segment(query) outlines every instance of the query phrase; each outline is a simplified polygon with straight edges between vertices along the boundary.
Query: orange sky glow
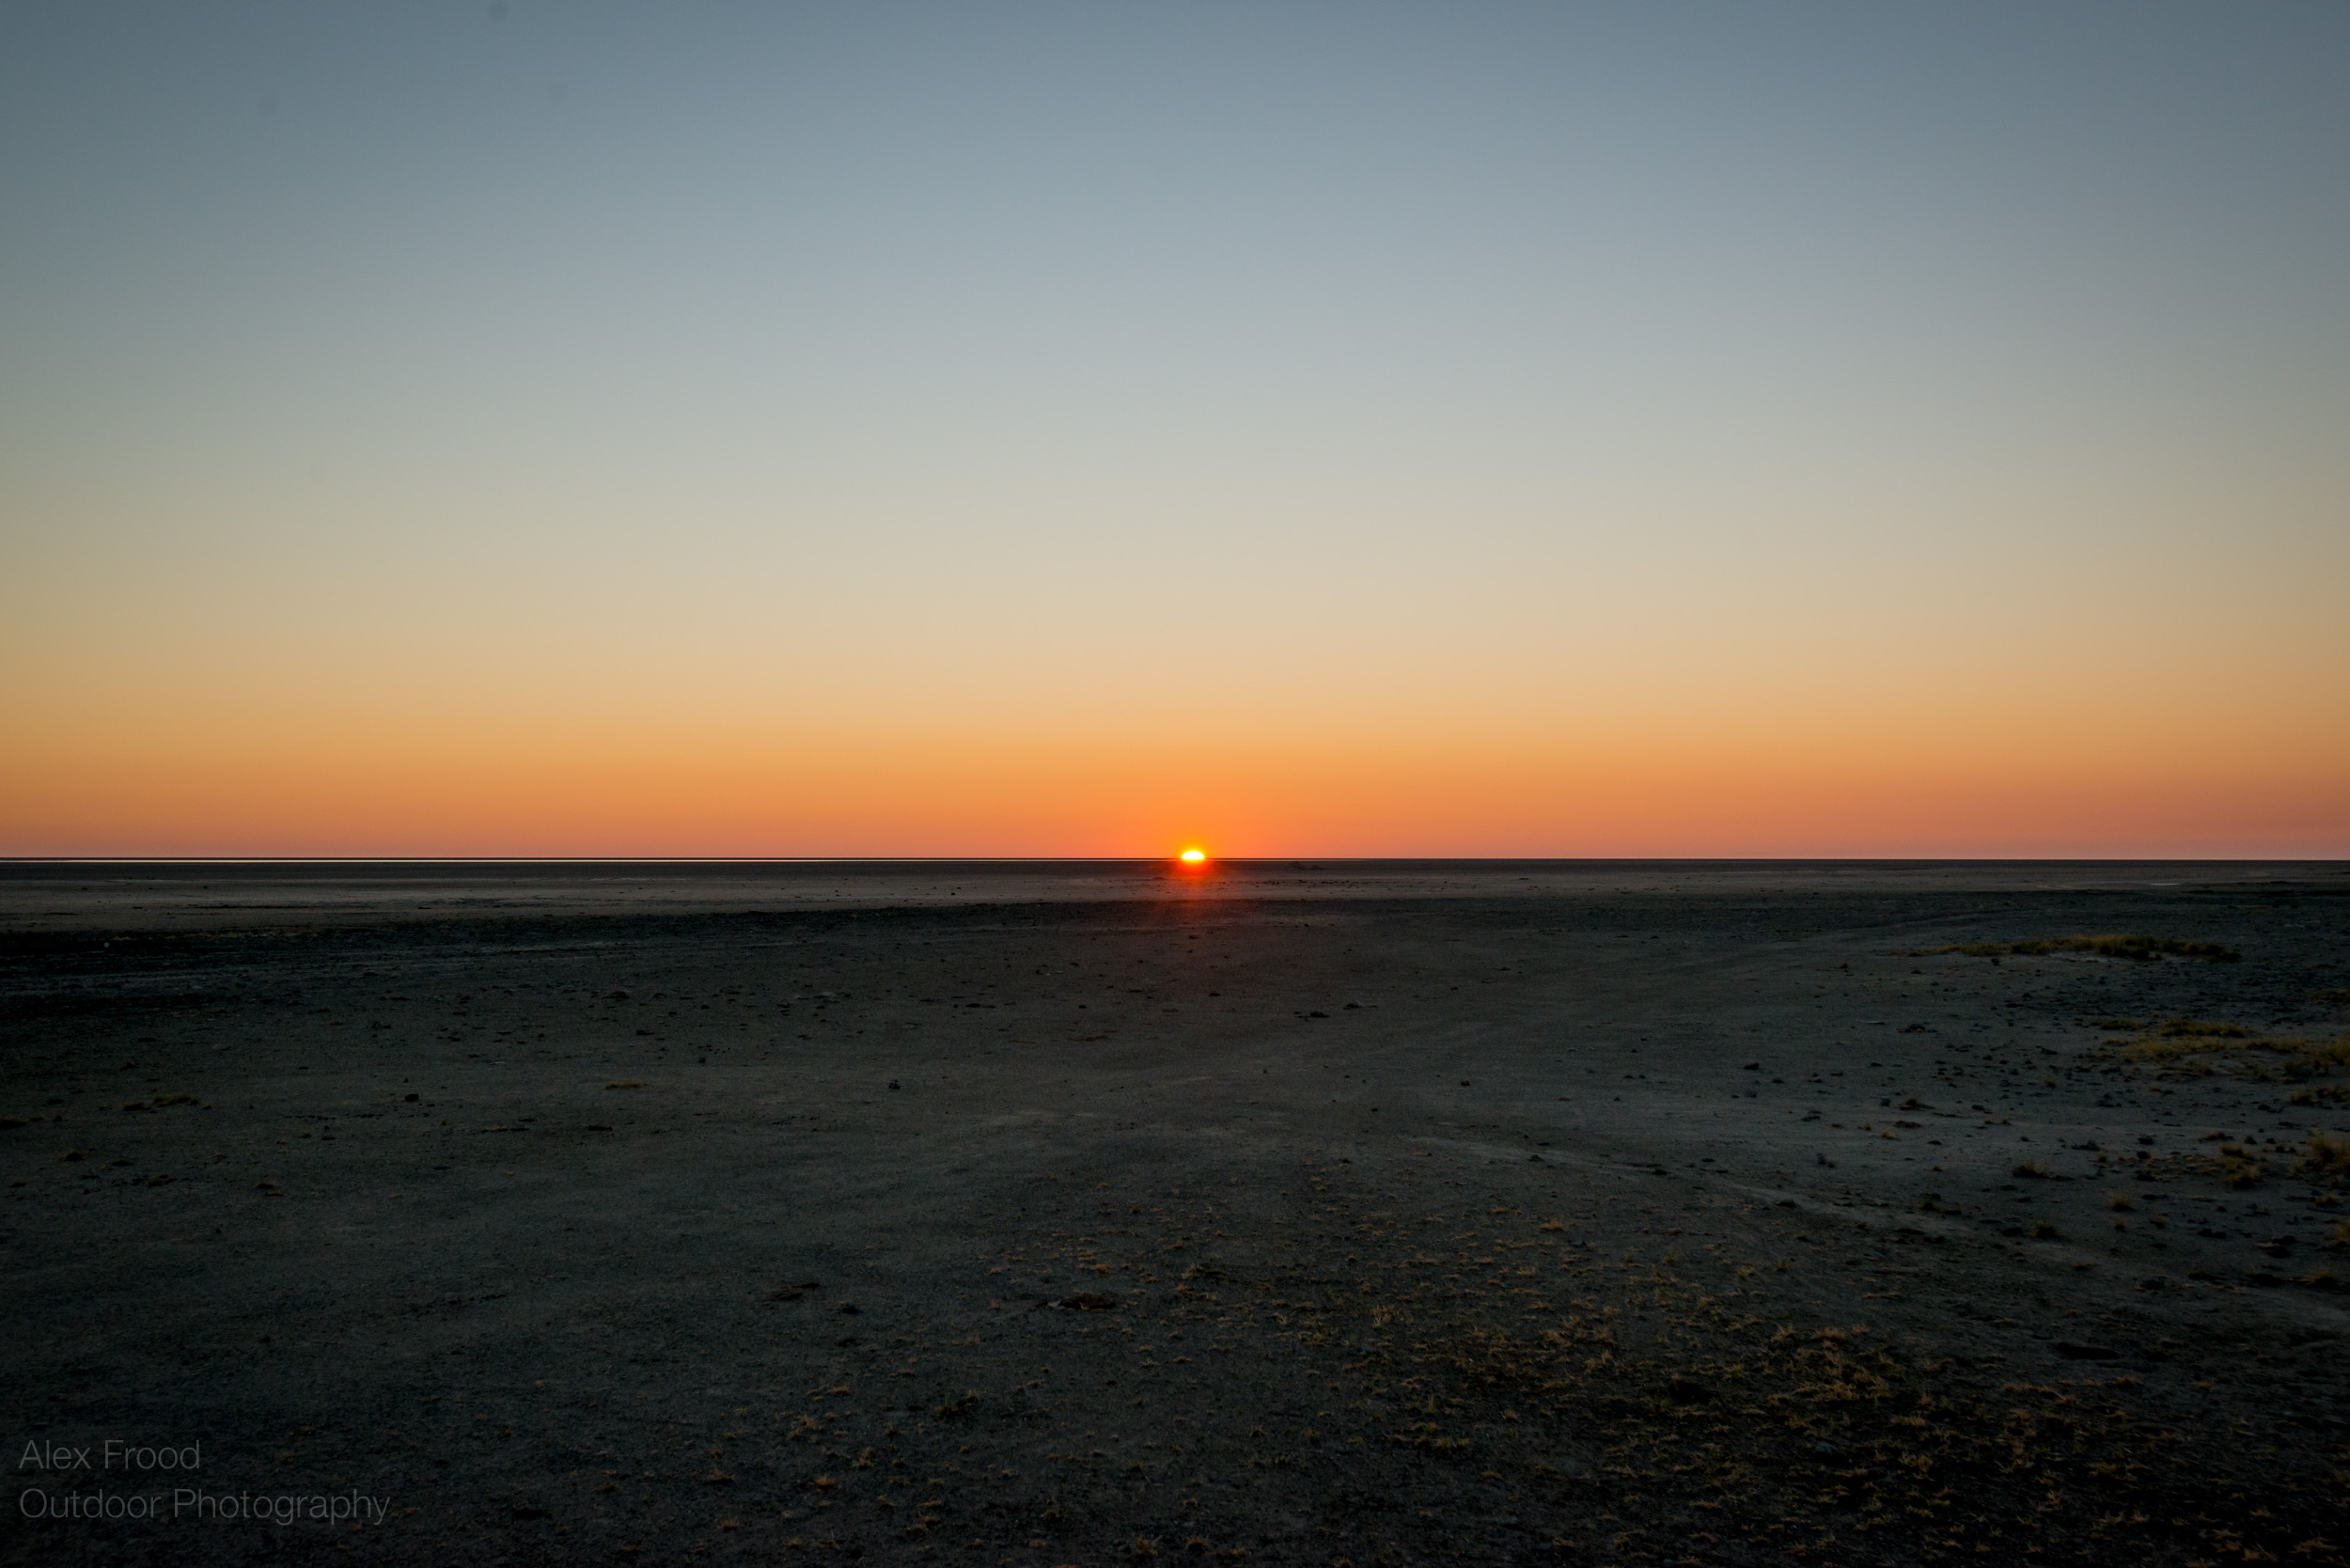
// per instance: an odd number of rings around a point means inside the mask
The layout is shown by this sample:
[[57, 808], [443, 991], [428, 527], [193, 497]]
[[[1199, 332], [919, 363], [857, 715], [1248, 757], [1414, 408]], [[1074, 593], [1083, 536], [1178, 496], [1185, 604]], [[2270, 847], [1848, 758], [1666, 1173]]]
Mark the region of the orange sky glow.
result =
[[600, 856], [848, 855], [1153, 855], [1203, 845], [1220, 858], [1280, 855], [2323, 855], [2341, 853], [2346, 835], [2339, 760], [2309, 752], [2252, 769], [2228, 754], [2100, 754], [2096, 746], [1984, 745], [1966, 733], [1864, 746], [1828, 737], [1767, 744], [1751, 737], [1624, 738], [1589, 746], [1449, 734], [1218, 747], [1198, 736], [1155, 741], [1027, 736], [995, 740], [818, 736], [750, 746], [705, 736], [570, 734], [531, 738], [354, 736], [290, 729], [270, 737], [207, 745], [135, 736], [0, 772], [0, 815], [14, 855]]

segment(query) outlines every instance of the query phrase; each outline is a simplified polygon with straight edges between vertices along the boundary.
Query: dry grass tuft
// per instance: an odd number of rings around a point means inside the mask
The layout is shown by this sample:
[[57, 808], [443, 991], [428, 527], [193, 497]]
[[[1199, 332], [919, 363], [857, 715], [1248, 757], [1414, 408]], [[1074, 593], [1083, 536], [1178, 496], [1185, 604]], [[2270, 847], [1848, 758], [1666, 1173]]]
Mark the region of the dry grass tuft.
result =
[[2350, 1139], [2336, 1138], [2324, 1133], [2311, 1135], [2303, 1155], [2291, 1167], [2293, 1174], [2333, 1185], [2350, 1184]]
[[[2259, 1185], [2270, 1173], [2269, 1167], [2256, 1151], [2238, 1144], [2221, 1143], [2215, 1156], [2199, 1153], [2183, 1153], [2149, 1158], [2138, 1167], [2145, 1180], [2163, 1181], [2200, 1177], [2217, 1178], [2232, 1188], [2245, 1189]], [[2160, 1227], [2166, 1223], [2166, 1217], [2157, 1214], [2151, 1222]]]
[[2247, 1189], [2260, 1184], [2269, 1173], [2268, 1166], [2256, 1151], [2242, 1146], [2222, 1143], [2218, 1149], [2222, 1168], [2222, 1178], [2226, 1185], [2232, 1189]]

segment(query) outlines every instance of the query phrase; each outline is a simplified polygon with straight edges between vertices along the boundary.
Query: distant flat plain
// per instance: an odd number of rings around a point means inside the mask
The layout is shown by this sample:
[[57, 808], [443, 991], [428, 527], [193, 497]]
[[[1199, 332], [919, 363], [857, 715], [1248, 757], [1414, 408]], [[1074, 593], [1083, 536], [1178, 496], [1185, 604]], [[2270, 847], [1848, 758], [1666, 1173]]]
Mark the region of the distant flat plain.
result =
[[[1797, 1563], [2344, 1561], [2350, 1443], [2349, 1148], [2350, 866], [2293, 865], [1274, 861], [1181, 872], [1160, 862], [0, 864], [0, 1151], [9, 1354], [0, 1423], [12, 1453], [89, 1450], [90, 1469], [21, 1464], [1, 1551], [10, 1562], [1107, 1561]], [[368, 1498], [343, 1521], [223, 1519], [178, 1500]], [[102, 1466], [106, 1441], [201, 1451], [194, 1473]]]

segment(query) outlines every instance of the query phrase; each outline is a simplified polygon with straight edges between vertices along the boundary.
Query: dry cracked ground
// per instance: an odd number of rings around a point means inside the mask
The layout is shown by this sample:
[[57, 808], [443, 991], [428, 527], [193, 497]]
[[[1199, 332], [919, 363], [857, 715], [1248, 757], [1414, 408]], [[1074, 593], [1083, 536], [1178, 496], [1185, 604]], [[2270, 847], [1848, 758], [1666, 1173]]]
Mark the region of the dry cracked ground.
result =
[[2350, 877], [2342, 867], [1282, 867], [1174, 882], [1152, 867], [1062, 888], [1035, 868], [844, 881], [807, 869], [682, 890], [650, 874], [619, 892], [472, 868], [384, 886], [193, 883], [194, 870], [15, 868], [0, 884], [0, 1131], [10, 1358], [0, 1411], [19, 1471], [3, 1548], [10, 1562], [977, 1562], [2342, 1563], [2347, 1557]]

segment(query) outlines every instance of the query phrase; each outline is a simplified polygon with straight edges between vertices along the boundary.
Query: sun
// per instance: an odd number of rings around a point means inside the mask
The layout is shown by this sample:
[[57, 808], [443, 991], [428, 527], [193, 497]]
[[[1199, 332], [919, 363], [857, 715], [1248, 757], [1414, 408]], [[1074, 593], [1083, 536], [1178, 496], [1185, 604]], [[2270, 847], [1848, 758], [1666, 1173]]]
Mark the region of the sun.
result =
[[1204, 866], [1208, 858], [1204, 851], [1196, 847], [1184, 849], [1177, 858], [1184, 866], [1194, 868]]

